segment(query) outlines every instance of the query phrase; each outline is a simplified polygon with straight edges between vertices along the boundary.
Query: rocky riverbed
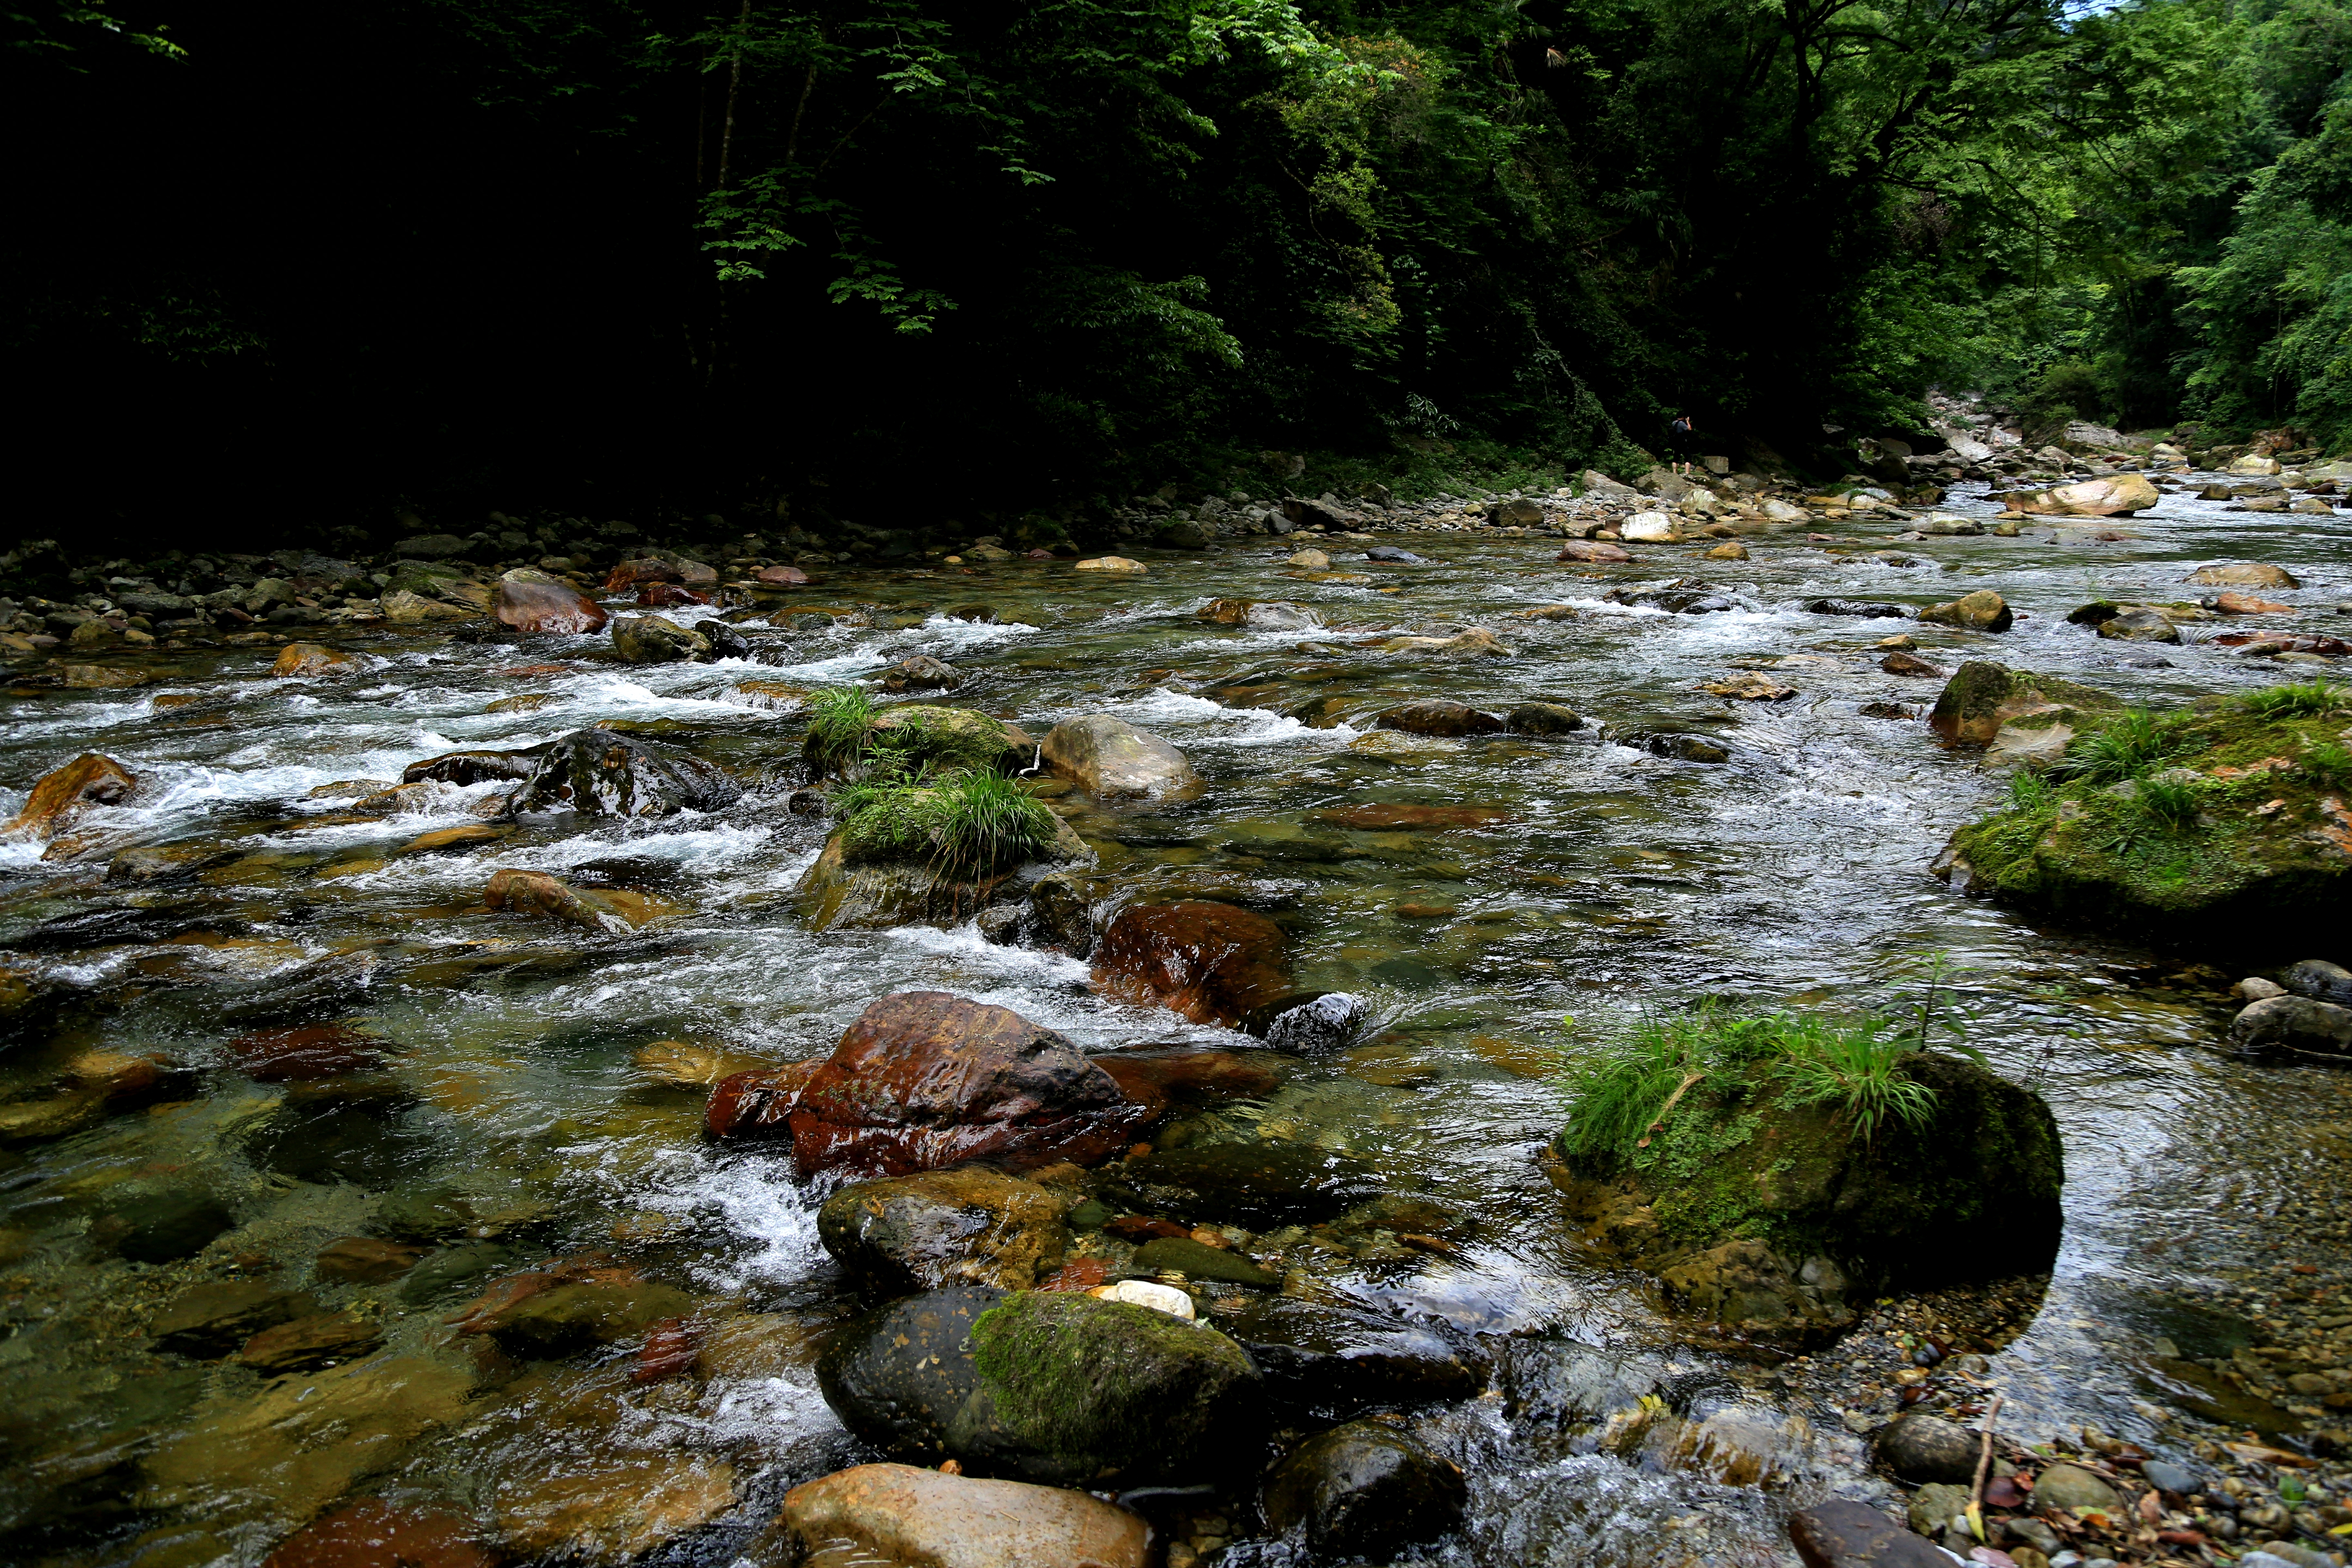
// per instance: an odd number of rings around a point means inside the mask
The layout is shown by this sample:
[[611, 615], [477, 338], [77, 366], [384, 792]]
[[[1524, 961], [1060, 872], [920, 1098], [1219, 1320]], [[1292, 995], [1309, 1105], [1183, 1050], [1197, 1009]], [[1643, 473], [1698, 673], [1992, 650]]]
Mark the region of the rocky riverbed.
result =
[[[1009, 1509], [1034, 1532], [1013, 1555], [1196, 1563], [1780, 1563], [1835, 1555], [1839, 1500], [1993, 1566], [2329, 1556], [2350, 1521], [2352, 1084], [2322, 1054], [2242, 1056], [2230, 1037], [2244, 980], [2345, 958], [2294, 908], [2217, 956], [2070, 929], [1930, 873], [1953, 832], [2011, 800], [2007, 753], [1927, 722], [1952, 673], [1974, 660], [2159, 709], [2331, 673], [2346, 621], [2340, 476], [2263, 456], [2126, 452], [2076, 439], [2074, 451], [1898, 454], [1835, 488], [1734, 471], [1559, 496], [1146, 497], [1071, 540], [1061, 525], [911, 547], [852, 532], [718, 536], [509, 518], [371, 556], [16, 563], [43, 589], [9, 601], [0, 902], [0, 1523], [11, 1560], [61, 1564], [927, 1562]], [[1843, 1334], [1801, 1343], [1725, 1326], [1589, 1243], [1538, 1159], [1564, 1118], [1557, 1063], [1696, 1002], [1906, 1012], [1930, 990], [1991, 1068], [2046, 1099], [2064, 1142], [2063, 1232], [1979, 1284], [1861, 1300]], [[1001, 773], [1051, 817], [1031, 847], [942, 882], [927, 847], [950, 802], [852, 802], [845, 782], [884, 750]], [[2162, 492], [2134, 516], [2015, 510], [2129, 484]], [[2159, 607], [2171, 638], [2123, 637], [2084, 605]], [[1034, 1372], [1061, 1363], [1126, 1370], [1078, 1392]], [[841, 751], [838, 692], [871, 709]], [[1998, 1227], [1948, 1240], [2000, 1259]]]

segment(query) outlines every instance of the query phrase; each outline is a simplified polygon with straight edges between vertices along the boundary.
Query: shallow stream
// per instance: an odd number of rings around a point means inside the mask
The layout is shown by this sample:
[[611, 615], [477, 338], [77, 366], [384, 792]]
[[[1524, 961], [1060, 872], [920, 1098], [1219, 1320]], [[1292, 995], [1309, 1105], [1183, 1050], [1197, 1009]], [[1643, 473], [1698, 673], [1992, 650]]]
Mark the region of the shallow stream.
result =
[[[2342, 1274], [2352, 1082], [2320, 1068], [2239, 1063], [2219, 1048], [2235, 973], [2057, 931], [1952, 893], [1926, 869], [1948, 834], [2006, 786], [1909, 720], [1858, 711], [1890, 700], [1922, 714], [1941, 683], [1882, 673], [1875, 641], [1908, 630], [1935, 663], [1989, 657], [2160, 705], [2308, 676], [2217, 647], [2105, 643], [2064, 616], [2085, 599], [2172, 600], [2204, 563], [2272, 561], [2297, 574], [2295, 629], [2334, 632], [2352, 518], [2244, 514], [2175, 493], [2107, 542], [1960, 536], [1891, 545], [1895, 520], [1753, 538], [1744, 563], [1652, 545], [1629, 566], [1555, 563], [1556, 541], [1410, 534], [1428, 565], [1355, 564], [1372, 584], [1301, 581], [1269, 541], [1204, 554], [1139, 551], [1149, 575], [1100, 582], [1060, 561], [890, 572], [835, 568], [787, 605], [862, 612], [822, 631], [747, 626], [761, 663], [622, 667], [602, 636], [499, 645], [382, 631], [337, 637], [369, 662], [352, 680], [270, 679], [268, 647], [143, 655], [163, 680], [129, 692], [18, 689], [0, 700], [0, 807], [73, 755], [102, 751], [143, 780], [123, 819], [145, 843], [217, 843], [220, 858], [188, 879], [138, 885], [0, 847], [0, 937], [59, 988], [55, 1018], [0, 1055], [0, 1098], [38, 1097], [90, 1050], [167, 1058], [170, 1092], [67, 1135], [0, 1152], [0, 1533], [16, 1562], [248, 1565], [347, 1489], [448, 1509], [481, 1521], [521, 1561], [735, 1562], [788, 1487], [859, 1457], [814, 1388], [813, 1342], [850, 1303], [782, 1157], [706, 1142], [700, 1091], [648, 1077], [637, 1054], [665, 1039], [778, 1064], [821, 1054], [875, 997], [920, 986], [1000, 1003], [1097, 1049], [1235, 1037], [1092, 994], [1084, 963], [947, 929], [810, 934], [789, 897], [824, 827], [788, 810], [801, 726], [735, 689], [743, 679], [841, 684], [924, 652], [972, 678], [952, 699], [1043, 731], [1069, 715], [1108, 711], [1167, 737], [1209, 781], [1197, 802], [1116, 812], [1060, 801], [1109, 871], [1152, 889], [1217, 889], [1274, 913], [1293, 937], [1297, 984], [1364, 997], [1373, 1022], [1356, 1049], [1294, 1063], [1254, 1127], [1349, 1152], [1470, 1218], [1461, 1251], [1362, 1266], [1347, 1282], [1364, 1302], [1470, 1337], [1498, 1369], [1488, 1395], [1412, 1418], [1471, 1478], [1466, 1528], [1402, 1560], [1470, 1565], [1788, 1563], [1786, 1509], [1825, 1494], [1872, 1495], [1854, 1431], [1889, 1410], [1892, 1390], [1712, 1342], [1638, 1277], [1580, 1254], [1534, 1155], [1560, 1121], [1553, 1055], [1703, 997], [1861, 1008], [1915, 1006], [1934, 973], [1970, 1046], [2049, 1098], [2067, 1140], [2066, 1233], [2045, 1298], [1985, 1370], [2021, 1434], [2084, 1426], [2175, 1453], [2216, 1407], [2156, 1363], [2243, 1344], [2273, 1291], [2335, 1289]], [[616, 720], [734, 770], [753, 790], [730, 811], [638, 824], [535, 822], [489, 844], [402, 854], [422, 834], [475, 823], [478, 784], [394, 818], [358, 819], [309, 792], [464, 747], [517, 747]], [[768, 1338], [699, 1378], [638, 1389], [622, 1352], [494, 1366], [443, 1321], [499, 1274], [593, 1251], [769, 1325]], [[269, 1279], [380, 1322], [382, 1345], [332, 1376], [285, 1378], [155, 1352], [146, 1325], [194, 1281]], [[591, 938], [478, 909], [490, 870], [511, 865], [661, 896], [691, 912], [637, 934]], [[455, 1198], [472, 1218], [407, 1279], [316, 1281], [320, 1249], [379, 1226], [384, 1205]], [[1369, 714], [1409, 697], [1566, 702], [1593, 726], [1576, 737], [1374, 738]], [[331, 1021], [384, 1043], [377, 1069], [319, 1083], [259, 1083], [238, 1069], [226, 1041], [258, 1028]], [[223, 1205], [234, 1226], [194, 1258], [127, 1263], [93, 1241], [109, 1218], [194, 1193]], [[1738, 1435], [1693, 1452], [1609, 1441], [1600, 1366]], [[1993, 587], [2020, 615], [2003, 637], [1801, 612], [1818, 595], [1925, 605]], [[1477, 806], [1505, 814], [1483, 828], [1370, 831], [1326, 825], [1316, 812], [1370, 802]], [[1514, 656], [1435, 664], [1348, 647], [1351, 636], [1492, 626]], [[1329, 636], [1233, 631], [1196, 614], [1223, 595], [1311, 605]], [[1699, 581], [1741, 607], [1685, 616], [1604, 602], [1605, 591]], [[1777, 704], [1711, 698], [1696, 683], [1761, 667], [1800, 693]], [[1675, 762], [1600, 737], [1706, 733], [1728, 763]], [[1289, 1562], [1287, 1547], [1243, 1542], [1230, 1563]], [[306, 1426], [303, 1387], [341, 1408]], [[1949, 510], [1990, 512], [1968, 486]]]

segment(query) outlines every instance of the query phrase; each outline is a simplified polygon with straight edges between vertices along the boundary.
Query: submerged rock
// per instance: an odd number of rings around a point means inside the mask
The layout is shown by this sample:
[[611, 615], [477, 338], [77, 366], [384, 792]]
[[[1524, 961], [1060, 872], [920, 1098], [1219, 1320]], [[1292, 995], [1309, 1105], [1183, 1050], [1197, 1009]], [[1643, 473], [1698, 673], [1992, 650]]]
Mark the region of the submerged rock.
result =
[[1900, 605], [1857, 601], [1825, 596], [1805, 602], [1801, 607], [1808, 613], [1864, 618], [1906, 618], [1911, 613]]
[[280, 1544], [262, 1563], [262, 1568], [499, 1568], [500, 1559], [476, 1538], [470, 1522], [454, 1515], [403, 1508], [382, 1498], [367, 1498], [310, 1523]]
[[1421, 734], [1451, 737], [1500, 732], [1506, 726], [1503, 719], [1462, 703], [1425, 698], [1382, 710], [1376, 721], [1379, 728]]
[[1100, 799], [1185, 797], [1198, 793], [1202, 784], [1178, 749], [1160, 738], [1109, 715], [1095, 714], [1056, 723], [1044, 742], [1043, 759], [1056, 775], [1068, 779]]
[[1506, 716], [1506, 727], [1511, 733], [1540, 735], [1563, 735], [1584, 728], [1583, 718], [1568, 706], [1552, 702], [1532, 701], [1515, 705]]
[[1243, 1349], [1217, 1331], [1149, 1309], [1076, 1293], [995, 1291], [966, 1286], [897, 1301], [843, 1327], [818, 1361], [818, 1377], [824, 1397], [851, 1430], [897, 1458], [932, 1465], [951, 1458], [971, 1473], [1093, 1487], [1201, 1479], [1228, 1468], [1235, 1455], [1230, 1440], [1256, 1422], [1258, 1373]]
[[888, 1297], [954, 1285], [979, 1284], [1009, 1290], [1028, 1289], [1061, 1264], [1067, 1244], [1063, 1201], [1038, 1184], [976, 1165], [858, 1184], [834, 1194], [818, 1211], [818, 1234], [826, 1249], [869, 1294]]
[[144, 1197], [123, 1199], [103, 1215], [90, 1229], [93, 1242], [130, 1261], [152, 1264], [172, 1262], [201, 1251], [219, 1235], [233, 1228], [236, 1223], [226, 1204], [207, 1191], [181, 1189]]
[[838, 1542], [853, 1542], [876, 1559], [931, 1568], [1145, 1568], [1151, 1560], [1150, 1529], [1142, 1518], [1077, 1490], [954, 1475], [907, 1465], [874, 1464], [856, 1467], [797, 1487], [786, 1494], [779, 1524], [804, 1552]]
[[348, 1311], [304, 1315], [254, 1334], [237, 1353], [237, 1362], [268, 1376], [328, 1365], [366, 1353], [382, 1342], [383, 1328], [380, 1322]]
[[812, 1073], [785, 1112], [796, 1170], [804, 1177], [833, 1170], [863, 1176], [900, 1175], [984, 1159], [1018, 1170], [1063, 1160], [1092, 1164], [1125, 1145], [1150, 1118], [1069, 1040], [1010, 1011], [934, 991], [909, 991], [878, 1000], [845, 1031], [835, 1052]]
[[664, 816], [684, 810], [719, 811], [737, 803], [743, 788], [723, 771], [698, 758], [609, 730], [589, 729], [572, 732], [546, 745], [529, 778], [509, 799], [509, 809], [516, 814], [558, 812], [635, 817]]
[[1158, 1151], [1129, 1160], [1108, 1176], [1113, 1188], [1143, 1212], [1182, 1215], [1195, 1222], [1236, 1223], [1258, 1229], [1329, 1220], [1381, 1192], [1378, 1175], [1360, 1161], [1304, 1143], [1267, 1140], [1245, 1143], [1215, 1143]]
[[181, 1293], [150, 1323], [149, 1330], [159, 1351], [201, 1358], [223, 1356], [258, 1332], [317, 1310], [317, 1303], [308, 1295], [280, 1289], [259, 1281], [230, 1281], [195, 1286]]
[[548, 873], [502, 868], [491, 875], [483, 895], [484, 907], [491, 910], [544, 917], [600, 932], [625, 933], [667, 912], [667, 907], [640, 894], [580, 889]]
[[1280, 1532], [1299, 1531], [1314, 1551], [1339, 1558], [1387, 1558], [1405, 1544], [1442, 1535], [1460, 1523], [1468, 1491], [1460, 1469], [1405, 1433], [1380, 1422], [1357, 1420], [1311, 1437], [1277, 1468], [1265, 1488], [1264, 1506], [1268, 1523]]
[[1101, 992], [1130, 1002], [1165, 1006], [1198, 1023], [1236, 1024], [1255, 1008], [1290, 991], [1286, 933], [1266, 916], [1223, 903], [1192, 901], [1178, 904], [1131, 904], [1114, 920], [1095, 948], [1093, 983]]
[[125, 804], [134, 796], [140, 784], [135, 775], [112, 759], [98, 753], [85, 753], [36, 781], [22, 809], [0, 831], [0, 837], [47, 842], [79, 826], [93, 810]]

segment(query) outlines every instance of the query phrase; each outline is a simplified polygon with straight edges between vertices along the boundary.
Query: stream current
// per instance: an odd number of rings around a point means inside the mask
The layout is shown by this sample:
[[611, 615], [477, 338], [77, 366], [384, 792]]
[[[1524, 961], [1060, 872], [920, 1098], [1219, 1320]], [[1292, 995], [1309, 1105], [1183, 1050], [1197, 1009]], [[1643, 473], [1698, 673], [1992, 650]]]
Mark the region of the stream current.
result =
[[[1882, 673], [1874, 642], [1903, 629], [1939, 665], [1988, 657], [2162, 706], [2306, 676], [2217, 647], [2112, 644], [2064, 618], [2085, 599], [2173, 601], [2200, 563], [2272, 561], [2299, 577], [2297, 629], [2330, 631], [2352, 518], [2245, 514], [2172, 493], [2107, 542], [1960, 536], [1890, 545], [1895, 519], [1756, 538], [1744, 563], [1652, 545], [1629, 566], [1555, 563], [1552, 541], [1413, 533], [1420, 566], [1334, 561], [1373, 584], [1300, 581], [1272, 540], [1206, 553], [1141, 552], [1149, 575], [1100, 582], [1061, 561], [897, 572], [835, 567], [784, 605], [862, 612], [823, 631], [745, 626], [761, 662], [622, 667], [602, 636], [497, 645], [378, 630], [337, 637], [369, 664], [345, 681], [268, 679], [269, 648], [153, 654], [159, 684], [130, 692], [13, 691], [0, 707], [8, 811], [37, 775], [89, 750], [116, 757], [143, 781], [128, 819], [146, 843], [216, 841], [236, 853], [188, 879], [127, 888], [21, 845], [0, 848], [0, 938], [62, 990], [56, 1017], [0, 1056], [0, 1094], [36, 1095], [88, 1050], [163, 1055], [180, 1073], [173, 1097], [0, 1155], [0, 1535], [22, 1563], [248, 1565], [348, 1489], [454, 1510], [500, 1533], [517, 1561], [736, 1562], [787, 1487], [863, 1458], [815, 1390], [814, 1342], [852, 1303], [784, 1158], [701, 1136], [702, 1093], [647, 1078], [636, 1054], [665, 1039], [778, 1063], [822, 1054], [876, 997], [928, 987], [1005, 1005], [1093, 1049], [1251, 1041], [1093, 994], [1084, 963], [936, 928], [809, 933], [790, 899], [825, 825], [788, 812], [801, 725], [736, 690], [743, 679], [840, 685], [923, 652], [971, 678], [950, 700], [1045, 729], [1077, 713], [1111, 712], [1176, 743], [1209, 784], [1198, 801], [1116, 811], [1057, 800], [1109, 872], [1144, 887], [1234, 889], [1291, 931], [1297, 984], [1361, 996], [1370, 1021], [1353, 1050], [1287, 1062], [1284, 1087], [1213, 1135], [1294, 1137], [1353, 1154], [1473, 1222], [1460, 1252], [1361, 1266], [1344, 1283], [1366, 1305], [1464, 1336], [1497, 1367], [1487, 1395], [1410, 1418], [1470, 1479], [1465, 1528], [1398, 1561], [1468, 1564], [1788, 1563], [1786, 1510], [1827, 1495], [1878, 1496], [1846, 1411], [1886, 1411], [1885, 1394], [1798, 1378], [1675, 1317], [1644, 1279], [1581, 1252], [1534, 1156], [1562, 1120], [1553, 1056], [1702, 998], [1860, 1009], [1914, 1005], [1939, 963], [1948, 1014], [1996, 1068], [2046, 1095], [2066, 1138], [2065, 1237], [2038, 1313], [1988, 1361], [2014, 1432], [2089, 1426], [2170, 1453], [2199, 1431], [2196, 1394], [2154, 1363], [2233, 1331], [2216, 1293], [2273, 1254], [2297, 1213], [2342, 1197], [2347, 1088], [2326, 1068], [2236, 1062], [2219, 1048], [2234, 974], [2061, 931], [1954, 894], [1926, 869], [1949, 833], [2003, 793], [2004, 779], [1865, 703], [1927, 709], [1941, 683]], [[730, 811], [643, 823], [541, 819], [494, 845], [394, 854], [424, 833], [473, 823], [480, 784], [393, 819], [353, 821], [309, 792], [464, 747], [519, 747], [615, 720], [732, 769], [752, 790]], [[500, 1274], [591, 1251], [787, 1331], [704, 1379], [635, 1390], [623, 1352], [492, 1368], [444, 1320]], [[445, 1369], [446, 1398], [356, 1397], [341, 1426], [287, 1436], [304, 1381], [156, 1353], [145, 1325], [192, 1282], [265, 1278], [379, 1321], [383, 1342], [356, 1368]], [[1727, 746], [1727, 764], [1678, 762], [1584, 733], [1363, 743], [1379, 708], [1413, 697], [1566, 702], [1607, 733], [1689, 729]], [[314, 1280], [310, 1259], [397, 1200], [456, 1193], [481, 1223], [435, 1253], [445, 1289]], [[692, 912], [635, 935], [592, 938], [478, 909], [485, 879], [509, 865], [657, 894]], [[349, 1022], [389, 1045], [383, 1068], [340, 1090], [252, 1081], [226, 1042], [282, 1020]], [[93, 1245], [101, 1216], [197, 1189], [226, 1205], [235, 1227], [194, 1258], [137, 1265]], [[1750, 1434], [1744, 1453], [1612, 1451], [1603, 1433], [1612, 1378]], [[1990, 586], [2020, 615], [2002, 637], [1803, 613], [1817, 595], [1927, 605]], [[1385, 802], [1495, 807], [1504, 821], [1454, 832], [1353, 831], [1313, 820], [1324, 807]], [[1348, 647], [1351, 636], [1492, 626], [1514, 657], [1432, 664]], [[1329, 637], [1214, 626], [1196, 612], [1224, 595], [1310, 605]], [[1681, 616], [1603, 601], [1607, 589], [1702, 582], [1738, 607]], [[1759, 667], [1800, 692], [1778, 704], [1719, 700], [1695, 687]], [[729, 1490], [665, 1531], [656, 1516], [682, 1472], [725, 1475]], [[1242, 1541], [1229, 1563], [1305, 1562], [1279, 1543]], [[1287, 716], [1329, 696], [1353, 724]], [[1990, 513], [1975, 485], [1945, 510]]]

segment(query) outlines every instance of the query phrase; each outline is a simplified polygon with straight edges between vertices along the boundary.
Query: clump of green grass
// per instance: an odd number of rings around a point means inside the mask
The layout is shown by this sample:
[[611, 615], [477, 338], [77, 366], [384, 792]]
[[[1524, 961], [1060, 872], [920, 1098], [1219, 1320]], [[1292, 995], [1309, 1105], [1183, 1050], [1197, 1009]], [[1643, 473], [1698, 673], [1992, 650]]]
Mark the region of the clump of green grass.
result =
[[1695, 1091], [1717, 1101], [1736, 1100], [1757, 1087], [1777, 1086], [1792, 1105], [1832, 1104], [1865, 1141], [1893, 1121], [1920, 1131], [1931, 1123], [1937, 1100], [1933, 1090], [1902, 1072], [1903, 1058], [1920, 1049], [1933, 1004], [1912, 1033], [1886, 1020], [1840, 1018], [1815, 1013], [1784, 1012], [1743, 1016], [1710, 1005], [1682, 1019], [1645, 1019], [1620, 1047], [1570, 1065], [1563, 1085], [1572, 1101], [1571, 1119], [1559, 1142], [1565, 1154], [1638, 1160], [1677, 1108]]
[[803, 748], [806, 758], [823, 774], [845, 773], [869, 751], [877, 710], [870, 694], [859, 687], [825, 688], [811, 695], [806, 704], [811, 719]]
[[2321, 677], [2306, 682], [2282, 684], [2240, 697], [2239, 706], [2258, 717], [2272, 721], [2300, 718], [2323, 718], [2352, 707], [2352, 687], [2332, 683]]
[[2203, 792], [2196, 782], [2150, 776], [2140, 781], [2136, 801], [2141, 813], [2162, 832], [2178, 835], [2194, 826], [2201, 808]]
[[2352, 784], [2352, 750], [2338, 742], [2326, 742], [2310, 745], [2296, 763], [2296, 770], [2322, 788], [2340, 788]]
[[2127, 710], [2096, 730], [2077, 738], [2048, 773], [2053, 782], [2080, 782], [2096, 786], [2136, 778], [2195, 743], [2179, 715], [2160, 715], [2137, 709]]
[[2010, 780], [2011, 809], [2024, 812], [2039, 811], [2052, 805], [2057, 797], [2056, 787], [2044, 773], [2032, 768], [2021, 766], [2012, 772]]
[[1040, 856], [1051, 846], [1057, 833], [1054, 814], [1012, 780], [992, 771], [973, 771], [952, 776], [933, 792], [937, 819], [931, 835], [936, 848], [933, 863], [940, 875], [953, 880], [976, 880]]

